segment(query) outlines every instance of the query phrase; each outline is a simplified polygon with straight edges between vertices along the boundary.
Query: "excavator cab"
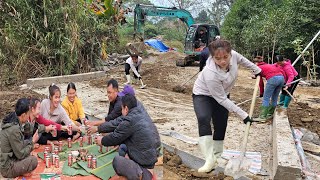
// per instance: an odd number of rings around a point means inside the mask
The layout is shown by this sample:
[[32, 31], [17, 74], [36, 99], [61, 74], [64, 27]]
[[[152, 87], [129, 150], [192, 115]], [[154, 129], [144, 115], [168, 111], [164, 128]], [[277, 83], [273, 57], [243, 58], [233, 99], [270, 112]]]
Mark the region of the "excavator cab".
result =
[[199, 60], [199, 56], [202, 50], [209, 45], [210, 42], [216, 39], [216, 37], [220, 35], [219, 29], [214, 25], [206, 24], [194, 24], [190, 26], [185, 39], [185, 48], [184, 52], [187, 56], [183, 59], [177, 60], [176, 63], [177, 66], [186, 66], [193, 63], [194, 61], [198, 61]]

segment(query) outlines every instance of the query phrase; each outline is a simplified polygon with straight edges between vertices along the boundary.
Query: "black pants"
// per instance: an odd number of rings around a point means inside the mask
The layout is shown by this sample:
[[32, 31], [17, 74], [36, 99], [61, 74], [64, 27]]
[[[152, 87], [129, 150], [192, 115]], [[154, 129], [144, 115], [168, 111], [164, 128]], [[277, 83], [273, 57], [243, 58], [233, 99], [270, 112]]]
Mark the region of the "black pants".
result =
[[[127, 63], [125, 63], [125, 73], [126, 75], [130, 75], [129, 69], [130, 70], [131, 69], [130, 65]], [[139, 66], [135, 67], [138, 73], [139, 71]], [[138, 78], [135, 73], [134, 74], [134, 78]]]
[[212, 135], [212, 130], [210, 122], [212, 121], [214, 127], [213, 140], [224, 140], [227, 124], [228, 118], [228, 114], [229, 114], [228, 110], [221, 105], [213, 98], [208, 96], [202, 95], [193, 95], [193, 102], [194, 108], [198, 122], [198, 124], [199, 136]]
[[[299, 82], [300, 81], [296, 82], [292, 84], [291, 85], [287, 90], [289, 91], [292, 96], [294, 92], [299, 83]], [[283, 94], [287, 96], [289, 96], [287, 92], [283, 90], [282, 90], [281, 94]], [[298, 80], [296, 79], [300, 79], [300, 76], [298, 75], [294, 77], [293, 81]]]
[[148, 169], [142, 167], [134, 161], [124, 157], [120, 156], [116, 156], [113, 160], [112, 164], [115, 171], [117, 175], [126, 177], [129, 180], [136, 180], [140, 179], [145, 180], [152, 180], [152, 175], [150, 171], [148, 171]]
[[60, 138], [64, 138], [66, 139], [70, 137], [70, 138], [74, 138], [72, 137], [77, 134], [77, 131], [73, 131], [72, 135], [68, 135], [68, 133], [64, 131], [57, 131], [57, 136], [55, 137], [54, 138], [50, 132], [48, 133], [44, 132], [46, 133], [42, 133], [42, 134], [39, 138], [38, 143], [41, 144], [46, 145], [48, 140], [59, 140]]

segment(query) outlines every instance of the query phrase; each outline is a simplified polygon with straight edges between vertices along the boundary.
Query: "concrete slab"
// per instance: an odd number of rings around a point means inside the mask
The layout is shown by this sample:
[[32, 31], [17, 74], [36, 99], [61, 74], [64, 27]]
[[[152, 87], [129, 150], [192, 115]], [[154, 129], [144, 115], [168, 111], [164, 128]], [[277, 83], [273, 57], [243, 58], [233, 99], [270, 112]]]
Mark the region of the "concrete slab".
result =
[[93, 72], [78, 74], [69, 75], [59, 76], [48, 77], [36, 78], [28, 79], [27, 82], [27, 87], [29, 88], [40, 87], [44, 87], [48, 86], [53, 83], [58, 84], [62, 83], [75, 82], [86, 81], [98, 78], [105, 76], [105, 72], [103, 71], [95, 71], [97, 72]]
[[277, 180], [277, 179], [281, 180], [286, 179], [302, 179], [301, 174], [302, 170], [300, 161], [292, 133], [288, 119], [287, 112], [282, 109], [277, 109], [274, 115], [273, 122], [273, 175], [273, 179]]

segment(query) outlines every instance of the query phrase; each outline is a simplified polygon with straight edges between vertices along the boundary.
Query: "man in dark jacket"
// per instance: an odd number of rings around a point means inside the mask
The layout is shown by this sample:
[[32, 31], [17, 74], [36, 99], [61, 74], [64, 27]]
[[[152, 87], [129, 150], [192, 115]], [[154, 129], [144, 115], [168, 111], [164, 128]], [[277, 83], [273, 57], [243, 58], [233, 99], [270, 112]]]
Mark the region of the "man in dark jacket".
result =
[[32, 139], [25, 140], [22, 128], [22, 125], [28, 121], [29, 115], [29, 99], [23, 98], [18, 100], [15, 108], [15, 112], [11, 113], [5, 117], [1, 125], [0, 138], [0, 171], [2, 176], [6, 178], [14, 178], [24, 174], [32, 172], [37, 166], [38, 162], [36, 157], [29, 155], [33, 149], [33, 144], [39, 140], [38, 132], [36, 132]]
[[137, 179], [150, 180], [152, 179], [152, 175], [148, 169], [153, 169], [155, 164], [157, 161], [158, 152], [157, 148], [159, 147], [160, 141], [159, 135], [156, 128], [152, 128], [152, 122], [149, 116], [148, 116], [143, 112], [141, 107], [138, 107], [137, 101], [134, 95], [128, 94], [122, 97], [122, 116], [119, 117], [109, 122], [104, 128], [104, 132], [112, 132], [105, 136], [97, 138], [96, 141], [97, 145], [111, 146], [123, 144], [127, 147], [127, 153], [130, 159], [120, 156], [116, 156], [113, 161], [113, 166], [116, 172], [119, 176], [123, 176], [129, 179]]
[[201, 51], [200, 58], [200, 66], [199, 71], [202, 71], [206, 64], [206, 62], [210, 54], [209, 49], [210, 48], [206, 47]]
[[119, 88], [118, 83], [115, 79], [112, 79], [107, 82], [107, 94], [109, 102], [110, 102], [108, 114], [105, 118], [99, 121], [89, 121], [87, 125], [92, 126], [98, 126], [103, 123], [114, 119], [120, 116], [121, 116], [121, 97], [118, 96], [119, 91], [118, 88]]

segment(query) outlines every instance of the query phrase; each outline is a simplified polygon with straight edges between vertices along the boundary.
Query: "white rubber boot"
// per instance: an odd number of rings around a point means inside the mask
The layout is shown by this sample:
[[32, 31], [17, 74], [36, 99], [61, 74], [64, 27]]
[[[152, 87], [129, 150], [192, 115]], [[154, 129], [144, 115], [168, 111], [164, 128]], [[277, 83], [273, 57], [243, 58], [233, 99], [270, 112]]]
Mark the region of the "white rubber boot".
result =
[[130, 84], [131, 84], [131, 79], [130, 75], [126, 75], [127, 83], [126, 81], [125, 85]]
[[206, 172], [206, 173], [211, 171], [214, 167], [216, 162], [216, 159], [213, 152], [213, 144], [212, 135], [206, 135], [208, 136], [203, 136], [199, 137], [199, 145], [202, 153], [204, 154], [205, 158], [205, 163], [202, 167], [198, 169], [198, 172]]
[[[213, 157], [214, 155], [216, 160], [215, 164], [220, 157], [221, 159], [221, 156], [223, 152], [223, 140], [218, 140], [220, 141], [216, 140], [213, 140]], [[216, 164], [214, 168], [216, 168], [217, 165]]]

